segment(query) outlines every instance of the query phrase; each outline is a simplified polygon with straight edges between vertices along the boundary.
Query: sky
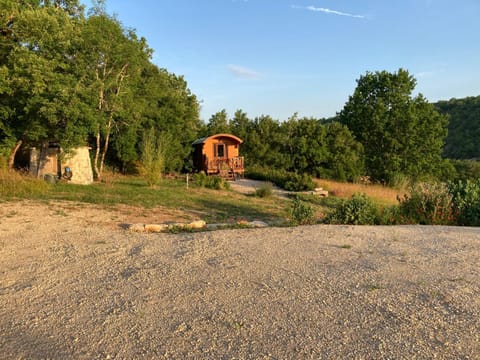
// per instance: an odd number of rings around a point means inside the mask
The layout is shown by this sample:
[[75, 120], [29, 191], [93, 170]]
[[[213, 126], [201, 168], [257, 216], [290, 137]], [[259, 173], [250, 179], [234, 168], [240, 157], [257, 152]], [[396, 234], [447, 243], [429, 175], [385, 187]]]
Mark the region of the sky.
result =
[[333, 116], [341, 110], [356, 87], [356, 80], [365, 73], [385, 70], [394, 72], [401, 68], [408, 70], [417, 80], [416, 93], [422, 93], [430, 102], [480, 95], [480, 0], [135, 0], [106, 0], [107, 13], [115, 15], [124, 26], [136, 30], [137, 35], [144, 37], [154, 52], [152, 62], [170, 72], [184, 76], [189, 88], [201, 103], [201, 117], [206, 123], [213, 114], [225, 108], [231, 118], [239, 108], [252, 119], [262, 115], [269, 115], [280, 121], [286, 120], [297, 112], [299, 117], [325, 118]]

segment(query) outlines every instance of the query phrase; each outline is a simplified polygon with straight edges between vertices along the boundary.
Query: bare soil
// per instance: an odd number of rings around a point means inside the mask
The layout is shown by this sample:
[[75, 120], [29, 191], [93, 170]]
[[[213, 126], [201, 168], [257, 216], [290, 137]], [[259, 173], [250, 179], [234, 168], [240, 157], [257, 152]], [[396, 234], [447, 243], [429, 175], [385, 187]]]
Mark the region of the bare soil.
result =
[[231, 230], [198, 233], [160, 234], [131, 233], [122, 224], [139, 222], [156, 223], [182, 217], [182, 213], [168, 213], [164, 209], [142, 210], [124, 207], [108, 210], [68, 203], [7, 202], [0, 205], [0, 359], [379, 359], [480, 359], [480, 228], [406, 226], [398, 227], [365, 227], [316, 225], [303, 227]]

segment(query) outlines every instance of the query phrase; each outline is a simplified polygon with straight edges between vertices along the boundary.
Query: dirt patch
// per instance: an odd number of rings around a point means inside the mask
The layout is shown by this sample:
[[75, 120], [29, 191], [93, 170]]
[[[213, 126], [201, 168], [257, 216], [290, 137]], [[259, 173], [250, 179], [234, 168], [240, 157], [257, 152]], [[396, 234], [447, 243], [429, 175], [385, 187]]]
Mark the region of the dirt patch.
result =
[[[321, 359], [344, 358], [477, 358], [480, 353], [480, 271], [478, 265], [480, 250], [480, 228], [406, 226], [396, 227], [310, 226], [306, 227], [255, 229], [176, 234], [145, 234], [126, 232], [120, 224], [136, 222], [132, 217], [142, 217], [133, 208], [103, 209], [66, 203], [56, 204], [23, 203], [0, 203], [0, 359], [7, 359], [128, 359], [139, 358], [172, 359]], [[158, 221], [179, 215], [161, 212], [158, 208]]]

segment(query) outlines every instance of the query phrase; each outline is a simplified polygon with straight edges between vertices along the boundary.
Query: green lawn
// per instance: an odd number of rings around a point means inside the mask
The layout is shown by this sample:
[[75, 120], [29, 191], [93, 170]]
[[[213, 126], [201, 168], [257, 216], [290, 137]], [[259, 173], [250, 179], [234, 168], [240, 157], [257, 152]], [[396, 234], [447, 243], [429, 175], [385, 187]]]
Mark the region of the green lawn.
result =
[[148, 186], [145, 181], [138, 177], [129, 176], [116, 178], [105, 183], [100, 182], [89, 185], [77, 185], [65, 183], [59, 183], [51, 185], [39, 180], [21, 176], [17, 174], [3, 174], [0, 178], [0, 196], [4, 200], [26, 199], [44, 201], [70, 201], [81, 203], [97, 204], [109, 208], [114, 208], [117, 203], [145, 209], [157, 207], [163, 207], [169, 210], [179, 210], [183, 212], [195, 214], [202, 219], [210, 223], [220, 222], [233, 224], [241, 220], [251, 221], [260, 220], [270, 223], [279, 224], [288, 222], [291, 200], [273, 197], [262, 198], [249, 195], [240, 194], [231, 190], [213, 190], [199, 187], [191, 182], [188, 190], [184, 181], [178, 179], [174, 180], [166, 179], [159, 185], [153, 188]]

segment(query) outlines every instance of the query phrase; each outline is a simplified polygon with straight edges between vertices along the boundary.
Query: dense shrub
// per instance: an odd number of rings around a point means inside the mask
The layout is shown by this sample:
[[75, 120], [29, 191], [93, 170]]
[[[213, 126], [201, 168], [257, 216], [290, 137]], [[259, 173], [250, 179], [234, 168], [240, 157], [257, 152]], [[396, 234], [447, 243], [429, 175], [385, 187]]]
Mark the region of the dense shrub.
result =
[[400, 225], [405, 223], [405, 220], [398, 205], [391, 205], [393, 206], [388, 206], [383, 208], [380, 212], [378, 223], [381, 225]]
[[293, 200], [291, 209], [292, 221], [295, 224], [302, 225], [311, 224], [315, 223], [315, 217], [314, 210], [312, 206], [300, 200], [299, 198], [295, 197]]
[[364, 194], [353, 194], [351, 198], [347, 200], [343, 200], [331, 213], [329, 213], [325, 219], [325, 223], [336, 224], [366, 225], [372, 225], [378, 223], [379, 213], [378, 208], [374, 202]]
[[453, 203], [453, 209], [456, 219], [457, 225], [476, 226], [480, 226], [480, 180], [473, 182], [468, 180], [466, 181], [460, 181], [455, 183], [451, 183], [448, 185], [449, 193], [451, 194]]
[[412, 187], [409, 195], [404, 195], [404, 197], [399, 199], [400, 214], [404, 223], [422, 224], [426, 225], [439, 224], [453, 224], [452, 196], [445, 184], [441, 183], [419, 183]]
[[205, 187], [205, 185], [207, 180], [207, 176], [204, 171], [193, 174], [192, 179], [195, 185], [199, 186], [200, 187]]
[[218, 176], [208, 176], [203, 172], [198, 172], [200, 173], [195, 173], [193, 176], [193, 180], [196, 185], [200, 187], [204, 187], [206, 188], [218, 190], [225, 189], [229, 189], [230, 185], [227, 181], [222, 178]]
[[306, 191], [313, 190], [316, 186], [311, 176], [307, 174], [301, 174], [289, 172], [283, 170], [267, 169], [259, 167], [255, 167], [247, 170], [246, 176], [252, 179], [260, 180], [265, 181], [269, 181], [282, 188], [288, 191]]

